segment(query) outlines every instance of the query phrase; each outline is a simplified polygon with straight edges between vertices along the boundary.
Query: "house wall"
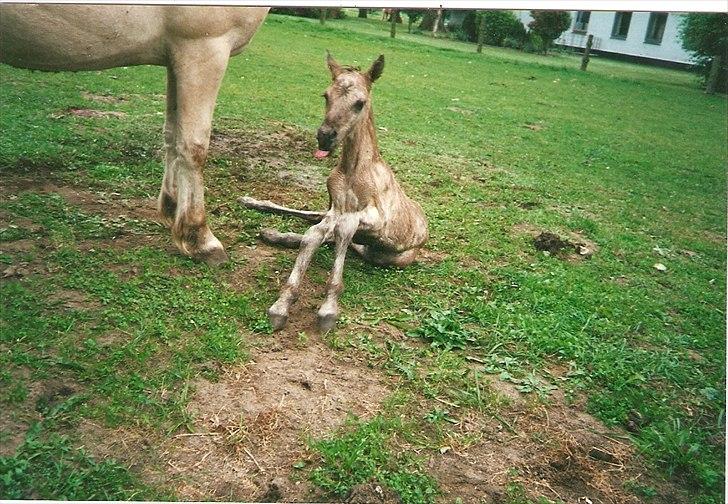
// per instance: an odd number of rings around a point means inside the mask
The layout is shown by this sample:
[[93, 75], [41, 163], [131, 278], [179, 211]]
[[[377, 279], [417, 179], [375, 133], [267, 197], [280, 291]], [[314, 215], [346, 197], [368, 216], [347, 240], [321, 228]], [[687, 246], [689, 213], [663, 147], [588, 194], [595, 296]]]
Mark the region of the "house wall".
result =
[[[611, 38], [611, 34], [616, 12], [606, 12], [592, 11], [586, 34], [572, 32], [576, 16], [576, 11], [571, 11], [572, 21], [572, 27], [566, 31], [554, 43], [571, 47], [585, 47], [587, 35], [591, 33], [594, 37], [593, 48], [600, 51], [687, 64], [691, 63], [690, 54], [682, 48], [679, 33], [679, 24], [682, 13], [669, 13], [667, 19], [663, 38], [660, 44], [654, 44], [644, 43], [650, 16], [650, 12], [633, 12], [628, 34], [625, 40]], [[513, 11], [526, 27], [532, 19], [528, 11]]]

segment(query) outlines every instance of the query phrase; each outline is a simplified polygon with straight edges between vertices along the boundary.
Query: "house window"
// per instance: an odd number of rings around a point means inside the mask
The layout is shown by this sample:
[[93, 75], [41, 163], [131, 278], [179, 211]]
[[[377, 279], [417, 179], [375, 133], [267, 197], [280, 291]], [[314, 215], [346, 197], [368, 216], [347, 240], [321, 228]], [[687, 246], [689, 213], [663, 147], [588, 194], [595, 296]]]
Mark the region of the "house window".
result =
[[590, 11], [578, 11], [576, 15], [575, 21], [573, 29], [573, 32], [585, 33], [587, 30], [590, 18]]
[[661, 45], [667, 19], [667, 13], [651, 13], [645, 38], [645, 43]]
[[626, 40], [632, 16], [632, 12], [617, 12], [615, 15], [614, 22], [612, 30], [611, 38], [618, 39]]

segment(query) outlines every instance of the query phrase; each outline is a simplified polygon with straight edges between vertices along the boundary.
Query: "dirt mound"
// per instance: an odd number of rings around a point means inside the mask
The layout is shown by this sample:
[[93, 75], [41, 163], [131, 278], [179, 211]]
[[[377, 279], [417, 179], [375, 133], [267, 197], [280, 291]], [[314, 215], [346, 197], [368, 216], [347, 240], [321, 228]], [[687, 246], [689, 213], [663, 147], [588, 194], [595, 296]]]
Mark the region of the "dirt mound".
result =
[[312, 343], [304, 349], [289, 349], [284, 352], [261, 353], [245, 366], [230, 370], [220, 382], [201, 380], [195, 384], [196, 392], [187, 409], [194, 418], [195, 433], [177, 435], [166, 443], [164, 449], [168, 454], [168, 465], [176, 475], [184, 475], [185, 484], [178, 488], [182, 499], [206, 500], [212, 497], [239, 500], [258, 499], [275, 495], [284, 500], [302, 500], [312, 492], [306, 481], [295, 483], [294, 464], [310, 457], [306, 439], [322, 437], [340, 426], [349, 414], [369, 418], [379, 410], [379, 402], [388, 392], [387, 386], [371, 370], [338, 360], [328, 348]]
[[577, 233], [571, 232], [567, 233], [563, 236], [550, 231], [544, 231], [526, 223], [515, 225], [513, 229], [516, 234], [524, 234], [532, 236], [532, 244], [535, 249], [564, 259], [571, 260], [590, 259], [598, 250], [597, 244], [581, 235]]

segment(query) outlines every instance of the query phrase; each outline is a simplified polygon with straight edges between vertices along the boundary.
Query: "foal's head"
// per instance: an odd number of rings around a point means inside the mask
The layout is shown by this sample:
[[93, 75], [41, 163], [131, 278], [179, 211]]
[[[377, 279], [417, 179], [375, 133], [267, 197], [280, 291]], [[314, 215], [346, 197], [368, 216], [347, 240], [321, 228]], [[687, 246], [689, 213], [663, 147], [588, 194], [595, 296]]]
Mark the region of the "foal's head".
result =
[[357, 124], [368, 118], [371, 106], [370, 94], [372, 83], [381, 76], [384, 65], [384, 56], [380, 55], [374, 62], [368, 71], [362, 72], [357, 68], [339, 65], [329, 53], [327, 62], [332, 78], [332, 82], [323, 94], [326, 101], [326, 111], [325, 118], [317, 133], [317, 137], [319, 149], [316, 153], [316, 157], [321, 158], [326, 157], [333, 148], [348, 135]]

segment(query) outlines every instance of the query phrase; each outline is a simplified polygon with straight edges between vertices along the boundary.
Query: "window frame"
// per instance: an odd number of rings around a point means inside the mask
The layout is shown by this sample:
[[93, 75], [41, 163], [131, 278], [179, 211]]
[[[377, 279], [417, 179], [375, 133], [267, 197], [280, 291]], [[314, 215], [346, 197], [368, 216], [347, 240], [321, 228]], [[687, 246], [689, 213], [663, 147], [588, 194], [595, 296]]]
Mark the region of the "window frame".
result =
[[[647, 29], [645, 35], [644, 43], [655, 45], [661, 45], [664, 35], [668, 17], [669, 13], [656, 12], [652, 12], [649, 19]], [[653, 32], [657, 23], [658, 17], [664, 20], [662, 23], [661, 28], [659, 33], [659, 37], [652, 37]]]
[[[574, 25], [572, 29], [572, 33], [585, 33], [588, 31], [588, 27], [590, 22], [590, 17], [591, 11], [577, 11], [575, 18]], [[584, 16], [587, 18], [585, 23], [582, 21], [580, 24], [580, 16]]]
[[[612, 39], [622, 40], [626, 40], [628, 36], [632, 18], [633, 11], [619, 11], [615, 13], [615, 15], [611, 35]], [[623, 18], [628, 15], [628, 19], [624, 35], [620, 33], [623, 23]]]

